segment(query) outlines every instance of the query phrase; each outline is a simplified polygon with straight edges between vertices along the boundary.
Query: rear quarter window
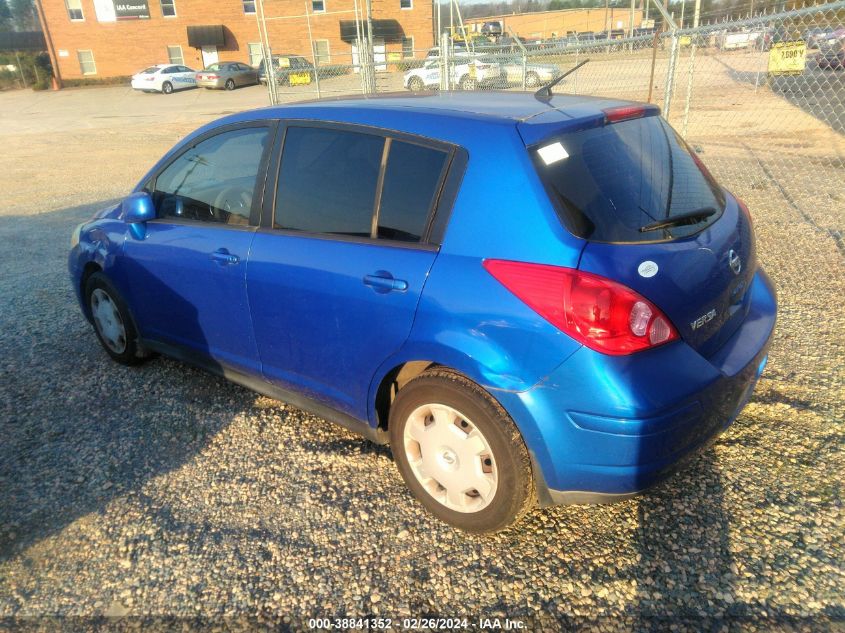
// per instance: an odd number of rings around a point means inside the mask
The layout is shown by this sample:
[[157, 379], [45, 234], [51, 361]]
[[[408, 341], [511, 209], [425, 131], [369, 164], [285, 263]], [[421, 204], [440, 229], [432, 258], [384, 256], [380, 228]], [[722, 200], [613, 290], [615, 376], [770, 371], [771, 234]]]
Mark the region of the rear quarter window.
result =
[[[718, 219], [725, 204], [724, 194], [676, 132], [659, 115], [616, 123], [567, 134], [548, 140], [531, 150], [534, 163], [568, 229], [578, 237], [603, 242], [636, 242], [675, 239], [696, 233]], [[713, 209], [714, 213], [704, 221], [643, 233], [640, 228], [656, 222], [703, 209]], [[557, 158], [547, 165], [538, 151], [554, 143], [561, 143], [566, 157]]]

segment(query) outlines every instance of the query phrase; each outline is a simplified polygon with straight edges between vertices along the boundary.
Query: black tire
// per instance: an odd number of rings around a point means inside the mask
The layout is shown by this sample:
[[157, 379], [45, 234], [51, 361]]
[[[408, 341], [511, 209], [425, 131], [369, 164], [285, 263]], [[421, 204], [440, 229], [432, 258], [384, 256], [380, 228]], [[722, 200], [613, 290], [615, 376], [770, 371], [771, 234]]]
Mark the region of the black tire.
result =
[[162, 93], [168, 95], [172, 93], [173, 91], [173, 87], [171, 83], [167, 81], [162, 84]]
[[231, 91], [235, 89], [235, 83], [233, 79], [228, 79], [225, 84], [225, 88], [227, 91]]
[[534, 88], [539, 87], [540, 83], [539, 75], [536, 72], [530, 71], [526, 73], [525, 82], [527, 88]]
[[[391, 407], [389, 419], [389, 433], [393, 456], [402, 477], [414, 496], [437, 518], [462, 530], [478, 534], [498, 532], [516, 524], [536, 503], [536, 495], [529, 454], [519, 430], [504, 409], [482, 388], [457, 372], [440, 368], [426, 371], [402, 387]], [[489, 446], [497, 478], [497, 487], [487, 505], [477, 511], [465, 512], [449, 508], [429, 493], [413, 472], [407, 452], [413, 449], [414, 441], [410, 440], [410, 449], [405, 446], [405, 429], [413, 412], [424, 405], [434, 403], [447, 406], [461, 413], [483, 436]]]
[[[105, 274], [100, 271], [91, 275], [86, 282], [84, 295], [86, 304], [96, 335], [102, 346], [112, 359], [119, 363], [130, 366], [139, 364], [151, 355], [139, 345], [137, 331], [131, 314], [123, 298]], [[103, 292], [113, 304], [125, 333], [123, 350], [109, 344], [101, 331], [102, 327], [95, 315], [95, 297], [95, 291], [99, 291], [97, 296], [101, 298]]]
[[414, 92], [418, 92], [424, 90], [424, 82], [418, 77], [412, 77], [408, 84], [408, 89]]

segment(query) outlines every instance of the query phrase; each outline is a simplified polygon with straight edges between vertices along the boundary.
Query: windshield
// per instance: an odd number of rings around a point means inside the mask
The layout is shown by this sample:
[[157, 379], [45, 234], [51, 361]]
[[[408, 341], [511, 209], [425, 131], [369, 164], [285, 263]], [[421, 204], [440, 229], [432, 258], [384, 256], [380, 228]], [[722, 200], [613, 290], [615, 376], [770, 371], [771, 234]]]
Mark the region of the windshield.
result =
[[[549, 140], [533, 150], [533, 159], [569, 230], [579, 237], [601, 242], [632, 242], [674, 239], [695, 233], [718, 220], [725, 203], [724, 194], [695, 155], [669, 125], [660, 116], [650, 116], [563, 135]], [[678, 226], [640, 231], [650, 225], [682, 216], [690, 216]]]

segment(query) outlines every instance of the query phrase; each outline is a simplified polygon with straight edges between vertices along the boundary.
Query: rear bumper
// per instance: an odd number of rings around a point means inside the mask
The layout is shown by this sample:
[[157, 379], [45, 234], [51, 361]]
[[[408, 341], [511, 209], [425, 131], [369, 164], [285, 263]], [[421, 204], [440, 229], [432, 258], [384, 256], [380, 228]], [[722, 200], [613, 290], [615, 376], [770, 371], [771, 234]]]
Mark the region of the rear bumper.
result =
[[763, 271], [758, 271], [751, 286], [752, 300], [749, 315], [731, 339], [711, 358], [704, 358], [682, 341], [630, 356], [610, 357], [582, 347], [536, 387], [520, 393], [497, 393], [498, 398], [515, 419], [534, 458], [541, 501], [548, 503], [602, 503], [628, 498], [665, 479], [691, 457], [706, 447], [732, 423], [749, 399], [766, 362], [776, 316], [776, 299], [770, 282]]
[[224, 88], [225, 84], [225, 79], [217, 79], [215, 80], [197, 80], [195, 84], [199, 87], [208, 88], [220, 89]]

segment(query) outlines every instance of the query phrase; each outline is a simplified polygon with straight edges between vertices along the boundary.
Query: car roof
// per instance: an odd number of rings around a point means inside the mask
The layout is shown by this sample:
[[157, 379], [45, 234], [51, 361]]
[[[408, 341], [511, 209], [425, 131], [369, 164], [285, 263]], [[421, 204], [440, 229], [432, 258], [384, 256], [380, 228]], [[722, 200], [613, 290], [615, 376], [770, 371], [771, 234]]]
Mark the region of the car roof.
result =
[[[480, 126], [517, 126], [526, 145], [537, 143], [552, 134], [583, 127], [586, 121], [603, 121], [603, 109], [623, 105], [629, 105], [634, 102], [590, 96], [557, 94], [548, 99], [540, 99], [529, 93], [502, 91], [489, 91], [482, 93], [463, 91], [438, 91], [417, 93], [397, 93], [374, 96], [357, 96], [333, 98], [274, 106], [235, 114], [211, 124], [211, 126], [267, 118], [300, 119], [362, 124], [447, 140], [457, 137], [463, 125], [471, 122], [474, 129]], [[421, 115], [411, 117], [410, 112]]]

